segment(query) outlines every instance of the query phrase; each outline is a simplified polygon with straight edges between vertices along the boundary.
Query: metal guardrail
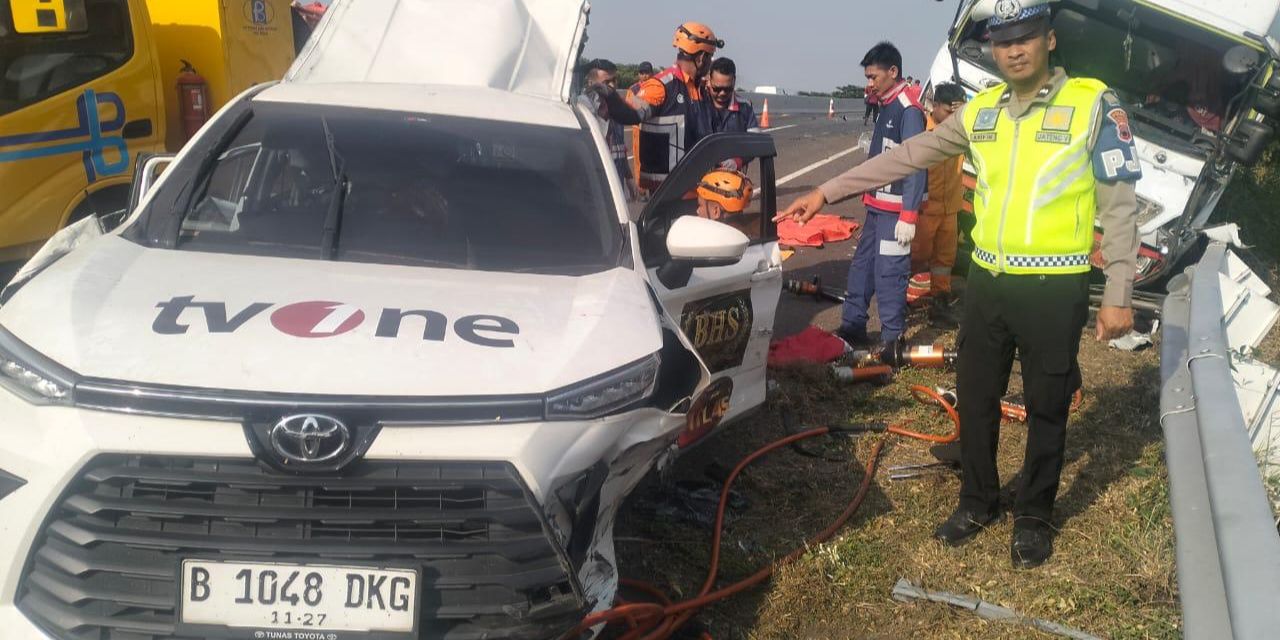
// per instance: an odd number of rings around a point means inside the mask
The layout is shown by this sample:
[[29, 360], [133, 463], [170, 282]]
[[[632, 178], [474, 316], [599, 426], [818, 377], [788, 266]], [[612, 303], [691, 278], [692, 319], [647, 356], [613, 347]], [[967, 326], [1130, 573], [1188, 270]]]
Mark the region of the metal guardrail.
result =
[[1232, 380], [1230, 355], [1223, 320], [1219, 275], [1226, 265], [1227, 245], [1211, 243], [1200, 263], [1172, 282], [1163, 309], [1160, 421], [1165, 439], [1184, 637], [1189, 639], [1246, 640], [1280, 637], [1280, 540]]

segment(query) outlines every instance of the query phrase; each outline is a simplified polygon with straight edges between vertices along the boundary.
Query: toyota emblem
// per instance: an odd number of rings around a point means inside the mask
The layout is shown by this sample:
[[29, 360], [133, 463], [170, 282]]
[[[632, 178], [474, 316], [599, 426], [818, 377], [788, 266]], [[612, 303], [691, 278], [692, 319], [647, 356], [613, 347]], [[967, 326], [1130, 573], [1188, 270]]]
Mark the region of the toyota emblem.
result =
[[343, 422], [333, 417], [319, 414], [300, 414], [283, 417], [270, 430], [270, 444], [284, 462], [309, 464], [328, 462], [342, 457], [348, 453], [352, 443], [351, 432]]

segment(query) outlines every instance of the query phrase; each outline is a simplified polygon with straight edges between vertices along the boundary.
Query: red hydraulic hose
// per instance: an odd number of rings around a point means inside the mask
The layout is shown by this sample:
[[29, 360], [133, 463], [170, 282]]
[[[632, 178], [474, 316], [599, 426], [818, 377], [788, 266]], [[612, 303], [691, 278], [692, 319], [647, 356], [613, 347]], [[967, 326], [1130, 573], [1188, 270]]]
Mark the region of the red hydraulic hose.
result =
[[950, 418], [954, 426], [951, 432], [946, 435], [937, 435], [906, 430], [902, 425], [895, 425], [888, 427], [887, 431], [902, 436], [935, 443], [949, 443], [957, 441], [960, 435], [960, 422], [959, 415], [951, 404], [938, 393], [932, 389], [921, 385], [913, 385], [911, 389], [912, 395], [919, 401], [925, 404], [935, 404], [943, 408]]
[[[739, 462], [727, 479], [722, 490], [713, 531], [712, 554], [707, 576], [697, 598], [674, 603], [655, 587], [646, 583], [623, 579], [622, 584], [655, 597], [660, 603], [621, 603], [610, 609], [588, 615], [567, 637], [575, 637], [600, 624], [626, 622], [631, 629], [619, 640], [662, 640], [670, 637], [693, 617], [701, 609], [762, 583], [772, 575], [776, 568], [799, 557], [810, 547], [827, 541], [852, 518], [864, 500], [874, 476], [884, 442], [874, 443], [865, 467], [865, 474], [855, 494], [845, 509], [831, 525], [808, 540], [806, 545], [795, 550], [782, 559], [761, 569], [750, 576], [718, 590], [712, 591], [717, 576], [724, 519], [731, 485], [746, 467], [764, 455], [802, 440], [841, 431], [827, 427], [821, 427], [790, 435], [764, 446]], [[711, 640], [707, 634], [702, 634], [706, 640]]]

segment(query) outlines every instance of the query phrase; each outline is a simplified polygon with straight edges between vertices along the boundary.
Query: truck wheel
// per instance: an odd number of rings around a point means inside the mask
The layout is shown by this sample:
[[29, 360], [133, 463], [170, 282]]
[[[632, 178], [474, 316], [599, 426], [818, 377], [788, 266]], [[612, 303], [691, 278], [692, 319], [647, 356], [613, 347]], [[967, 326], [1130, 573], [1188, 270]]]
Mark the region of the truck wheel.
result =
[[68, 226], [90, 215], [95, 215], [100, 218], [111, 218], [121, 213], [127, 208], [130, 192], [130, 185], [119, 185], [105, 188], [87, 195], [85, 199], [78, 204], [67, 221]]

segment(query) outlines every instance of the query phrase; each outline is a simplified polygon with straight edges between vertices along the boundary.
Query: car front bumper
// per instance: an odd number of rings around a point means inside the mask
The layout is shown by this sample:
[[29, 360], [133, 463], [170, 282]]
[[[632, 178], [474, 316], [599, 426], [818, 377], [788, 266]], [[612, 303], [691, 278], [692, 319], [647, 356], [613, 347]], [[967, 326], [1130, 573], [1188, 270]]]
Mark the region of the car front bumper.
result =
[[[617, 586], [612, 537], [613, 519], [625, 496], [667, 451], [685, 423], [684, 416], [645, 408], [593, 421], [441, 426], [384, 426], [357, 467], [369, 471], [361, 478], [333, 476], [309, 484], [304, 476], [284, 476], [256, 463], [241, 423], [138, 415], [60, 407], [36, 407], [0, 390], [0, 469], [26, 482], [0, 502], [0, 628], [5, 638], [68, 638], [110, 627], [114, 615], [137, 637], [172, 637], [176, 594], [177, 564], [183, 556], [249, 552], [300, 562], [359, 556], [420, 562], [440, 585], [453, 585], [422, 607], [421, 638], [537, 637], [575, 622], [587, 611], [609, 607]], [[275, 499], [296, 500], [297, 507], [320, 508], [316, 496], [323, 491], [390, 490], [379, 477], [424, 478], [412, 490], [432, 492], [470, 508], [466, 533], [441, 524], [440, 534], [403, 536], [397, 524], [388, 547], [360, 547], [370, 541], [360, 538], [341, 551], [315, 533], [319, 516], [291, 520], [288, 514], [221, 513], [227, 495], [276, 491]], [[476, 575], [476, 567], [499, 566], [493, 562], [468, 565], [455, 560], [490, 552], [508, 568], [490, 576]], [[515, 516], [516, 536], [482, 510], [501, 501]], [[168, 484], [209, 497], [157, 497], [156, 487]], [[170, 510], [161, 514], [134, 509], [145, 498]], [[114, 600], [120, 587], [134, 594], [123, 603]], [[450, 571], [467, 573], [467, 579], [449, 583]], [[544, 585], [530, 577], [535, 569], [548, 577]], [[503, 583], [523, 574], [523, 587]], [[247, 524], [270, 535], [245, 533]], [[160, 575], [172, 563], [173, 575]], [[519, 550], [506, 542], [520, 539]], [[454, 597], [470, 589], [471, 597]]]

